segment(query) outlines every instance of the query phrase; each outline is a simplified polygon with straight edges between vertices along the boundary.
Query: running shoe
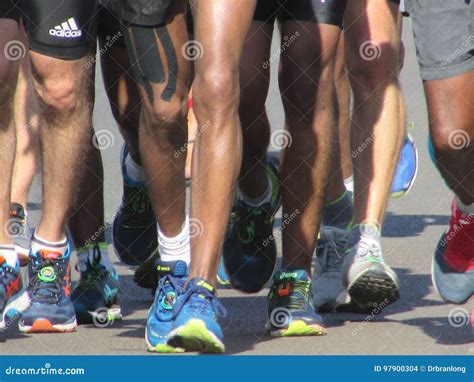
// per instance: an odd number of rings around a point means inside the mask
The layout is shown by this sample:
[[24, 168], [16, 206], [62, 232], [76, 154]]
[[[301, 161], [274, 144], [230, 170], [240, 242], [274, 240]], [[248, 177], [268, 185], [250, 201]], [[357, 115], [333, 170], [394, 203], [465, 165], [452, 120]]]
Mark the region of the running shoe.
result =
[[432, 267], [432, 277], [433, 283], [438, 293], [445, 301], [458, 304], [466, 302], [474, 293], [474, 215], [468, 215], [459, 210], [454, 200], [452, 206], [452, 214], [448, 229], [442, 236], [439, 242], [433, 258]]
[[119, 304], [119, 280], [118, 275], [115, 270], [111, 273], [101, 262], [102, 255], [107, 253], [107, 243], [96, 243], [88, 250], [86, 261], [77, 264], [76, 269], [80, 274], [80, 278], [71, 296], [76, 316], [79, 324], [93, 323], [99, 327], [104, 327], [122, 318], [121, 311]]
[[27, 217], [27, 213], [22, 205], [18, 203], [10, 203], [10, 217], [8, 225], [8, 229], [9, 233], [12, 238], [21, 266], [27, 265], [28, 261], [28, 255], [30, 250], [32, 233]]
[[178, 299], [183, 293], [187, 275], [187, 264], [183, 261], [174, 261], [168, 262], [157, 260], [156, 265], [156, 271], [159, 275], [159, 284], [155, 296], [154, 302], [148, 313], [148, 318], [146, 328], [145, 338], [150, 352], [168, 353], [179, 352], [185, 352], [182, 348], [173, 346], [168, 341], [168, 336], [173, 328], [174, 320], [174, 308]]
[[356, 245], [346, 251], [342, 269], [343, 281], [343, 285], [347, 288], [350, 298], [351, 307], [354, 312], [365, 313], [372, 313], [375, 309], [379, 312], [388, 305], [395, 302], [399, 297], [399, 281], [397, 276], [393, 270], [385, 263], [379, 241], [373, 238], [363, 237]]
[[342, 283], [342, 266], [344, 258], [344, 254], [349, 232], [345, 230], [333, 227], [323, 227], [320, 232], [320, 237], [318, 241], [312, 284], [313, 290], [313, 300], [315, 308], [322, 312], [329, 312], [337, 308], [337, 306], [346, 301], [346, 290]]
[[157, 237], [157, 228], [156, 221], [148, 195], [145, 184], [133, 181], [126, 175], [125, 160], [129, 150], [124, 146], [121, 154], [123, 185], [123, 192], [122, 203], [115, 217], [113, 224], [113, 234], [114, 246], [117, 254], [121, 261], [128, 265], [136, 265], [146, 260], [158, 246]]
[[11, 325], [29, 305], [29, 300], [28, 293], [23, 289], [20, 271], [20, 266], [18, 262], [14, 268], [8, 265], [5, 259], [0, 256], [0, 331]]
[[156, 248], [154, 252], [142, 263], [136, 268], [134, 275], [134, 282], [140, 287], [147, 289], [150, 289], [154, 293], [158, 285], [159, 275], [156, 271], [156, 262], [160, 257], [158, 248]]
[[186, 351], [197, 351], [203, 353], [222, 353], [226, 350], [223, 341], [223, 333], [217, 319], [226, 316], [226, 311], [224, 307], [218, 300], [216, 296], [214, 287], [205, 280], [201, 278], [194, 278], [189, 281], [183, 294], [178, 299], [177, 305], [175, 307], [175, 319], [172, 331], [169, 335], [169, 342]]
[[231, 216], [227, 235], [224, 244], [223, 257], [225, 269], [230, 277], [230, 282], [234, 288], [247, 293], [255, 293], [261, 290], [271, 278], [275, 267], [277, 252], [273, 232], [274, 217], [281, 205], [281, 198], [278, 169], [274, 163], [268, 161], [267, 172], [272, 182], [272, 200], [258, 207], [251, 207], [238, 198]]
[[413, 138], [408, 132], [405, 137], [401, 152], [400, 157], [392, 184], [391, 191], [391, 197], [394, 198], [400, 197], [405, 195], [410, 191], [414, 184], [416, 178], [418, 167], [418, 152]]
[[316, 312], [313, 304], [311, 280], [305, 270], [301, 269], [296, 269], [292, 270], [280, 271], [274, 276], [274, 280], [268, 296], [268, 311], [269, 319], [266, 324], [266, 328], [272, 336], [284, 337], [291, 336], [318, 336], [326, 334], [326, 330], [322, 324], [322, 318]]
[[28, 290], [31, 300], [31, 304], [22, 315], [19, 324], [20, 331], [25, 332], [64, 332], [73, 331], [77, 325], [76, 318], [73, 305], [70, 298], [70, 289], [71, 285], [70, 278], [71, 273], [70, 264], [70, 249], [68, 245], [67, 253], [63, 254], [51, 251], [43, 250], [36, 253], [30, 253], [30, 260], [28, 266]]

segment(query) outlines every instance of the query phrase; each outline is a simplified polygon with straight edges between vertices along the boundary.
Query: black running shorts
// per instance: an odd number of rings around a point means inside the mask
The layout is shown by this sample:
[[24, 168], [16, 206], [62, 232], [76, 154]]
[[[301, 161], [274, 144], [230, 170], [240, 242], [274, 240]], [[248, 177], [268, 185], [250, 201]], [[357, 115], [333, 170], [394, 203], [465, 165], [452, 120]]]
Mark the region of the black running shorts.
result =
[[273, 23], [277, 17], [280, 22], [291, 21], [315, 22], [319, 23], [335, 25], [341, 27], [343, 23], [343, 18], [347, 0], [328, 0], [324, 1], [318, 0], [258, 0], [254, 16], [254, 21], [261, 21]]
[[162, 24], [166, 21], [167, 14], [173, 0], [101, 0], [102, 4], [106, 5], [107, 8], [115, 13], [124, 23], [142, 26], [156, 26]]
[[19, 21], [20, 17], [20, 4], [21, 0], [0, 0], [0, 19], [12, 19], [18, 21]]

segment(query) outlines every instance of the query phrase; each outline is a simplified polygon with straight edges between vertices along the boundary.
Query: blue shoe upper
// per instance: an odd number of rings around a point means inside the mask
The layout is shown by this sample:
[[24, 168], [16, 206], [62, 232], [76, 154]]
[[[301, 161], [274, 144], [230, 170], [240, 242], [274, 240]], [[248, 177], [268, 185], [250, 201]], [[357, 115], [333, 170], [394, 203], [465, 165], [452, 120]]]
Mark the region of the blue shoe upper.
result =
[[[18, 261], [15, 267], [11, 267], [3, 258], [0, 258], [0, 312], [2, 314], [5, 307], [10, 299], [15, 297], [22, 290], [22, 286], [20, 272], [20, 267]], [[0, 321], [4, 318], [0, 315]]]
[[412, 137], [408, 134], [407, 134], [404, 141], [396, 171], [392, 184], [391, 190], [392, 194], [405, 194], [412, 186], [416, 176], [418, 163], [417, 160], [417, 150]]

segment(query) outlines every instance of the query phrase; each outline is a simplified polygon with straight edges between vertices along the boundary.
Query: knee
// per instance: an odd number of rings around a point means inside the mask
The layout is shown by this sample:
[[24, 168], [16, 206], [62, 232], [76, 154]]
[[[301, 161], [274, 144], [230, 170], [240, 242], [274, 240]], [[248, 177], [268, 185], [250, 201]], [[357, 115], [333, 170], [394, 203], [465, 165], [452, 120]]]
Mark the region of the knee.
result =
[[176, 123], [183, 119], [184, 119], [184, 113], [185, 107], [183, 98], [175, 96], [169, 101], [163, 101], [160, 97], [156, 97], [153, 103], [145, 105], [144, 108], [146, 117], [149, 122], [150, 123], [146, 124], [147, 128], [153, 131], [160, 130], [165, 130], [169, 127], [174, 128]]
[[38, 93], [41, 101], [45, 107], [46, 114], [52, 117], [61, 117], [66, 118], [71, 116], [76, 109], [80, 100], [80, 94], [83, 90], [82, 86], [78, 85], [76, 80], [72, 79], [63, 79], [60, 81], [55, 81], [47, 80], [38, 85], [39, 89]]
[[195, 79], [193, 89], [193, 106], [197, 115], [205, 115], [209, 117], [228, 118], [232, 113], [236, 113], [239, 102], [239, 80], [238, 69], [212, 67], [215, 65], [211, 65], [205, 70], [203, 74], [198, 74]]
[[465, 149], [474, 144], [474, 136], [469, 133], [468, 125], [464, 127], [453, 123], [448, 122], [446, 123], [434, 123], [431, 127], [431, 138], [433, 146], [436, 152], [440, 154], [459, 151]]

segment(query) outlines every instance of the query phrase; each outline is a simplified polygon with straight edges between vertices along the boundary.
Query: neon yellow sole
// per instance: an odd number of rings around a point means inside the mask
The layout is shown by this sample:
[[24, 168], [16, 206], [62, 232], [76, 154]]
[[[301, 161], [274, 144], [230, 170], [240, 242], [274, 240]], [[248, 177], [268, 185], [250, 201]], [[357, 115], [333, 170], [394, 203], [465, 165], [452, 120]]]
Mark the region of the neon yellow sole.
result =
[[271, 330], [271, 336], [279, 337], [302, 336], [322, 336], [327, 334], [326, 329], [322, 326], [316, 324], [308, 325], [305, 321], [301, 320], [295, 320], [289, 324], [288, 328], [283, 329]]
[[208, 330], [204, 322], [198, 319], [192, 319], [184, 325], [176, 329], [170, 336], [174, 340], [183, 348], [187, 351], [196, 351], [204, 353], [225, 353], [225, 346], [213, 333]]

